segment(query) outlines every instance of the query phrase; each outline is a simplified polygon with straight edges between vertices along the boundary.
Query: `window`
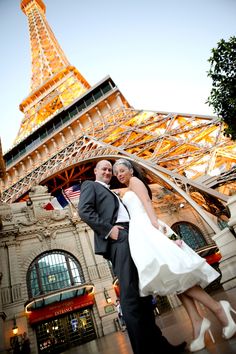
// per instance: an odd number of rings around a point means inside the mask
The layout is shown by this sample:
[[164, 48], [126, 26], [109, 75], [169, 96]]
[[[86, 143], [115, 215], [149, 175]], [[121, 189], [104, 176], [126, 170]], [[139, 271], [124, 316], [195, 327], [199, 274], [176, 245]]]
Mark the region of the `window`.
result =
[[70, 117], [71, 117], [75, 116], [78, 112], [76, 105], [74, 108], [69, 111]]
[[105, 83], [107, 84], [104, 86], [102, 86], [102, 90], [103, 94], [104, 94], [111, 90], [111, 87], [109, 83]]
[[[62, 124], [61, 119], [59, 119], [53, 124], [56, 130], [58, 128], [62, 125], [60, 124]], [[59, 117], [58, 116], [58, 118], [59, 118]]]
[[46, 131], [45, 130], [41, 132], [40, 135], [40, 140], [42, 141], [47, 135]]
[[75, 285], [83, 284], [85, 282], [82, 270], [80, 265], [78, 261], [72, 256], [64, 252], [58, 251], [53, 251], [51, 252], [47, 252], [41, 255], [35, 259], [29, 268], [27, 275], [27, 284], [28, 288], [29, 298], [31, 298], [54, 291], [65, 288]]
[[228, 227], [228, 225], [227, 221], [223, 220], [219, 218], [217, 219], [217, 223], [220, 229], [222, 230], [227, 227]]
[[81, 112], [84, 108], [85, 110], [86, 106], [84, 102], [83, 102], [77, 107], [79, 112]]
[[85, 100], [86, 107], [87, 106], [88, 107], [90, 105], [94, 102], [94, 98], [91, 96], [89, 97]]
[[69, 119], [70, 121], [70, 116], [68, 112], [67, 114], [62, 117], [62, 122], [64, 123], [68, 121]]
[[94, 92], [93, 97], [94, 95], [95, 100], [99, 99], [102, 95], [102, 92], [99, 88], [99, 90]]
[[196, 226], [195, 225], [188, 222], [179, 222], [172, 225], [172, 229], [182, 238], [185, 243], [193, 249], [196, 250], [203, 247], [207, 245], [207, 243], [200, 229]]

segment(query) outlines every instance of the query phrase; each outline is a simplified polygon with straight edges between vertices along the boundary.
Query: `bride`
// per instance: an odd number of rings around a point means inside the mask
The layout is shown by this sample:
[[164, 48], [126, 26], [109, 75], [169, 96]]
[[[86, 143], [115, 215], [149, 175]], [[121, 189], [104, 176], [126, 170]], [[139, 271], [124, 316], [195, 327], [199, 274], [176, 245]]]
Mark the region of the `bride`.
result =
[[125, 159], [120, 159], [115, 162], [113, 169], [114, 174], [121, 183], [127, 186], [127, 190], [122, 200], [128, 210], [130, 215], [129, 232], [129, 244], [132, 257], [138, 270], [139, 278], [139, 287], [141, 296], [156, 294], [160, 295], [177, 294], [186, 310], [190, 318], [192, 324], [194, 340], [189, 344], [189, 350], [193, 352], [203, 349], [205, 346], [205, 333], [209, 332], [212, 340], [215, 341], [210, 330], [211, 322], [206, 318], [202, 318], [195, 303], [199, 302], [212, 311], [220, 322], [223, 328], [222, 334], [224, 338], [229, 339], [236, 333], [236, 324], [231, 315], [231, 311], [236, 313], [228, 301], [223, 300], [218, 302], [202, 289], [214, 280], [219, 277], [219, 273], [214, 270], [208, 263], [181, 240], [172, 241], [165, 234], [166, 230], [162, 222], [157, 219], [151, 200], [151, 191], [149, 187], [143, 180], [141, 176], [137, 177], [133, 176], [134, 169], [130, 161]]

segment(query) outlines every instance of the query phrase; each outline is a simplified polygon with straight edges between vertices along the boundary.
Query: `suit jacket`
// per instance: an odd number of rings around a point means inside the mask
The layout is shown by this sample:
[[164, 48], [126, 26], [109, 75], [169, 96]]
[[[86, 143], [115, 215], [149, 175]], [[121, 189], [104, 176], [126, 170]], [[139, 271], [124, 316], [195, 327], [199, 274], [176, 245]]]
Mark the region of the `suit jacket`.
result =
[[103, 255], [105, 258], [109, 258], [109, 241], [106, 237], [117, 220], [117, 216], [119, 207], [119, 202], [116, 196], [107, 188], [100, 183], [92, 181], [84, 181], [81, 187], [79, 205], [78, 204], [79, 211], [79, 215], [83, 221], [87, 224], [93, 229], [94, 233], [94, 238], [95, 254]]

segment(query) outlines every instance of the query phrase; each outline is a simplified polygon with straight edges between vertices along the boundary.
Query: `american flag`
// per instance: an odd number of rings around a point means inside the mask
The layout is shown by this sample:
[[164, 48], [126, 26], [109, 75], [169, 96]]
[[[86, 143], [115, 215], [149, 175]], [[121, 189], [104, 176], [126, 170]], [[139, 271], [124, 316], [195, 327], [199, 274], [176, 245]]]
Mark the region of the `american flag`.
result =
[[70, 200], [71, 200], [79, 198], [80, 194], [80, 185], [76, 184], [68, 188], [63, 191], [66, 197]]

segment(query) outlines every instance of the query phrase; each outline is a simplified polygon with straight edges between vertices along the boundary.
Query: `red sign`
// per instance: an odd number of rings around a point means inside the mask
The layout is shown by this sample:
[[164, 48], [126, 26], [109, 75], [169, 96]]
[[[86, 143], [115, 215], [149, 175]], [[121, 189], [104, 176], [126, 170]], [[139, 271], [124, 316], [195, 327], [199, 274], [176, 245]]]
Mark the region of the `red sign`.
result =
[[208, 264], [212, 264], [217, 263], [221, 260], [222, 257], [220, 253], [218, 252], [216, 253], [205, 257], [205, 258]]
[[118, 298], [120, 297], [120, 293], [119, 284], [114, 284], [113, 287], [115, 291], [117, 299]]
[[28, 312], [29, 320], [30, 324], [34, 324], [45, 320], [59, 316], [66, 313], [72, 312], [78, 309], [90, 306], [94, 304], [94, 296], [93, 294], [89, 294], [87, 295], [82, 295], [78, 297], [67, 300], [65, 300], [40, 308], [42, 309], [38, 309], [32, 310], [29, 314]]

